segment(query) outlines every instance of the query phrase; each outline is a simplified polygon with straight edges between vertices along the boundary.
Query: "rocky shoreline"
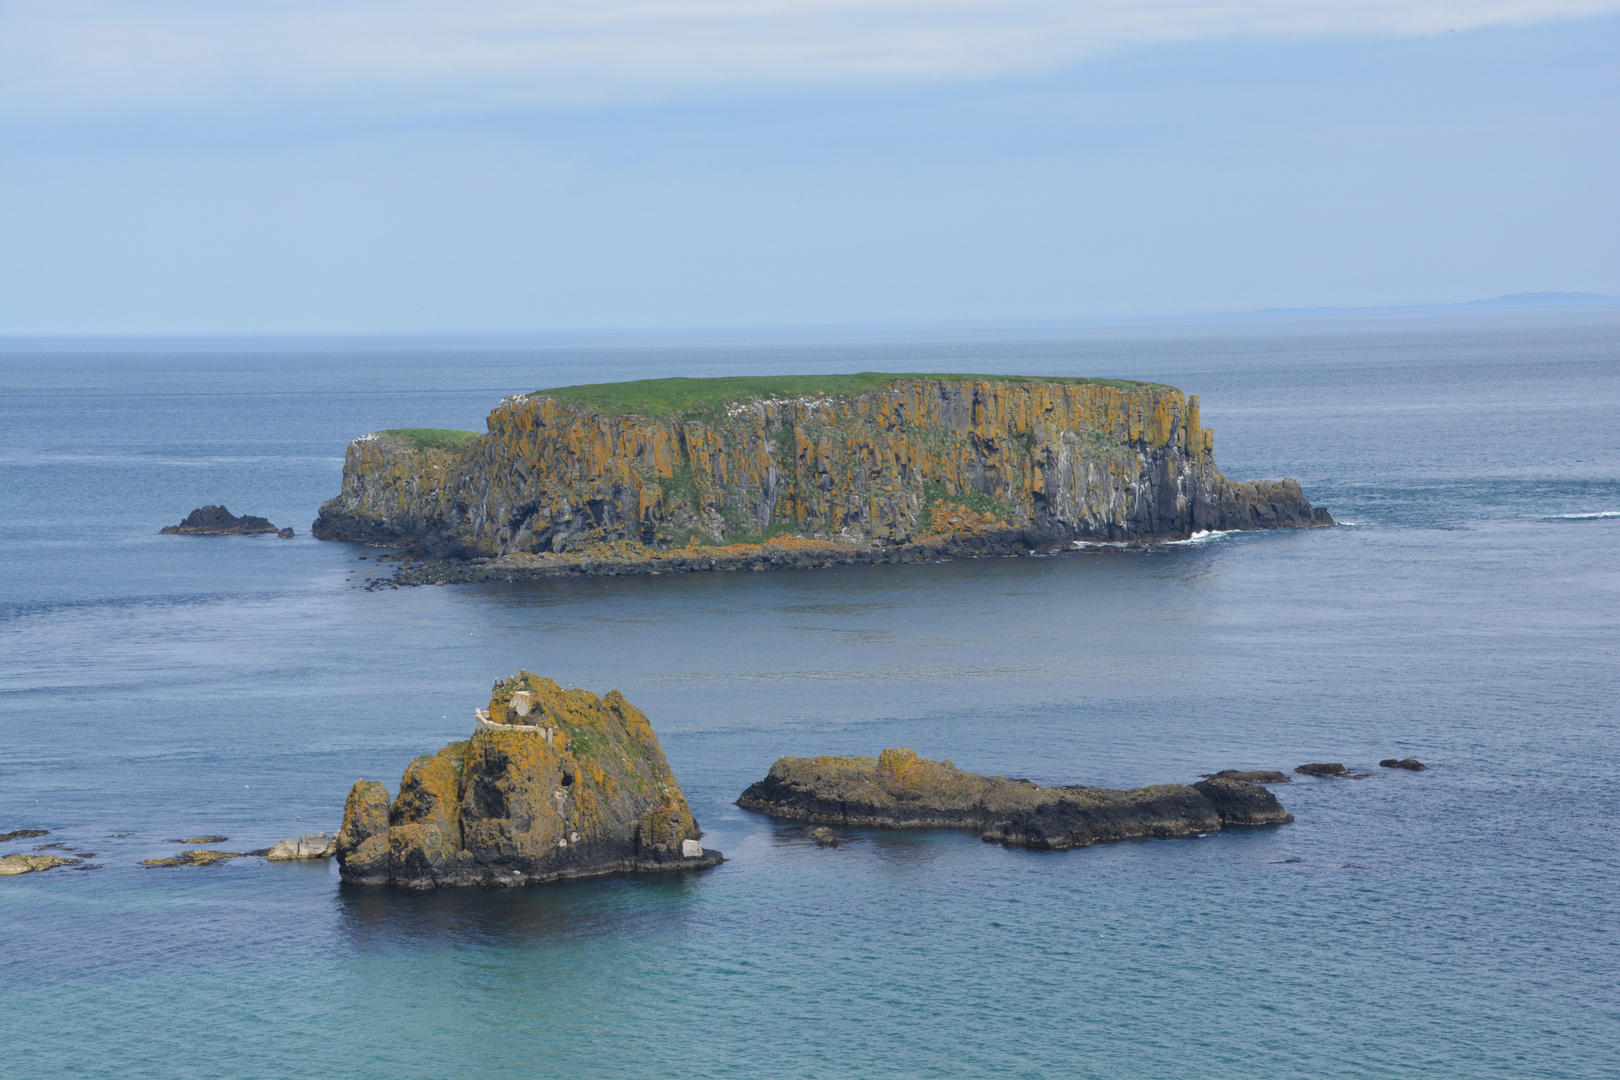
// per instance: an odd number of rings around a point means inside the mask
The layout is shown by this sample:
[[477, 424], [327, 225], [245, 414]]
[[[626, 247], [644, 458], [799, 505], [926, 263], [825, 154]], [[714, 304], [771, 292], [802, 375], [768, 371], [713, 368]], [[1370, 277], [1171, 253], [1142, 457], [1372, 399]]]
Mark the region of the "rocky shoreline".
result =
[[490, 558], [416, 558], [406, 555], [380, 557], [378, 563], [398, 558], [402, 564], [390, 575], [366, 579], [365, 588], [378, 588], [521, 581], [587, 577], [644, 576], [690, 573], [721, 573], [792, 569], [807, 570], [846, 566], [922, 564], [986, 558], [1044, 558], [1070, 556], [1100, 549], [1143, 552], [1186, 541], [1184, 537], [1160, 536], [1108, 543], [1059, 542], [1020, 530], [985, 531], [959, 536], [937, 536], [906, 544], [851, 541], [820, 541], [791, 538], [766, 543], [705, 546], [701, 548], [614, 550], [610, 547], [586, 552], [519, 554]]
[[906, 749], [890, 749], [875, 757], [781, 758], [736, 801], [741, 808], [779, 818], [826, 826], [864, 826], [902, 829], [951, 828], [976, 832], [987, 842], [1034, 849], [1060, 850], [1107, 841], [1152, 837], [1187, 837], [1230, 827], [1284, 824], [1294, 819], [1263, 786], [1238, 780], [1213, 778], [1191, 785], [1168, 784], [1128, 790], [1081, 787], [1044, 787], [1027, 780], [983, 776], [960, 771], [950, 762], [929, 761]]

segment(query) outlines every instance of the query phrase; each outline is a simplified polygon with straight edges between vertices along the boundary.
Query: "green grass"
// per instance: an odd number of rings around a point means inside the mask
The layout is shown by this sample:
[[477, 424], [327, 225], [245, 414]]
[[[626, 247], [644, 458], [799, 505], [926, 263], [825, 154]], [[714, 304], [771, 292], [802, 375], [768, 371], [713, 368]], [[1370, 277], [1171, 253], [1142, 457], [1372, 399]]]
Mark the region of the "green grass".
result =
[[675, 378], [572, 386], [540, 390], [538, 394], [608, 414], [634, 414], [661, 417], [713, 411], [724, 403], [759, 398], [814, 396], [855, 397], [904, 379], [927, 379], [1073, 383], [1129, 389], [1166, 388], [1159, 384], [1117, 379], [956, 374], [867, 372], [844, 375], [752, 376], [701, 379]]
[[439, 450], [458, 451], [464, 448], [474, 440], [480, 437], [481, 433], [451, 429], [404, 428], [406, 429], [391, 429], [378, 433], [402, 439], [412, 450]]

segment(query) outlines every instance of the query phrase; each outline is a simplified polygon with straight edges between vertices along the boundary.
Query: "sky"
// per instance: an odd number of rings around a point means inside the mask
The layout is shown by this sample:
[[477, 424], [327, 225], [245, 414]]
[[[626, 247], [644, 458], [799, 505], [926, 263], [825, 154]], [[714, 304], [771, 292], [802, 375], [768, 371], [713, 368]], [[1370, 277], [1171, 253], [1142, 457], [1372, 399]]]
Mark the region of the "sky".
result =
[[0, 0], [0, 334], [460, 333], [1043, 322], [1294, 308], [1448, 303], [1523, 291], [1620, 291], [1620, 0], [1218, 0], [256, 0]]

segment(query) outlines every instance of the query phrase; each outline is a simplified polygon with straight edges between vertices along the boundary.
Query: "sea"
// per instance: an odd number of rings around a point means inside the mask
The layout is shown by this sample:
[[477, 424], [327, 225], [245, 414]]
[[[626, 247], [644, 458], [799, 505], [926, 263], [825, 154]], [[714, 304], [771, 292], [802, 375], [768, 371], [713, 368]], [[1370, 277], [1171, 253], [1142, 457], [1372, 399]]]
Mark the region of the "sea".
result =
[[[1121, 1078], [1616, 1077], [1620, 1065], [1620, 316], [1570, 313], [670, 337], [21, 340], [0, 346], [0, 828], [50, 831], [0, 845], [3, 854], [55, 843], [87, 856], [83, 867], [0, 878], [0, 1073], [9, 1078]], [[633, 378], [864, 370], [1088, 375], [1160, 380], [1199, 395], [1221, 469], [1232, 479], [1293, 477], [1341, 523], [1332, 529], [1209, 535], [1157, 548], [891, 566], [367, 590], [381, 550], [309, 536], [319, 503], [337, 493], [346, 443], [392, 426], [481, 428], [502, 396], [546, 387]], [[242, 858], [203, 868], [145, 868], [201, 833], [238, 852], [339, 824], [346, 791], [362, 776], [395, 787], [408, 760], [468, 735], [493, 682], [523, 668], [600, 694], [617, 687], [648, 714], [721, 867], [702, 873], [424, 894], [340, 885], [336, 865]], [[1006, 849], [961, 832], [854, 830], [834, 849], [733, 803], [781, 755], [872, 754], [889, 747], [1042, 783], [1122, 787], [1193, 780], [1214, 770], [1341, 762], [1361, 779], [1296, 779], [1274, 788], [1293, 824], [1046, 853]], [[296, 538], [159, 536], [158, 529], [211, 502], [295, 528]], [[1427, 772], [1379, 768], [1388, 757], [1421, 759]]]

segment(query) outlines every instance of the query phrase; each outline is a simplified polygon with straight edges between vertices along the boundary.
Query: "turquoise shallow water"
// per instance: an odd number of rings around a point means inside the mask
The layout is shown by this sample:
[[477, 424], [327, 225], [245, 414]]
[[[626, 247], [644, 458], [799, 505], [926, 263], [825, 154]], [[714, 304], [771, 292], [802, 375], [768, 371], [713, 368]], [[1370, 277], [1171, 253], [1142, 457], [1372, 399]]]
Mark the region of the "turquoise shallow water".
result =
[[[1612, 322], [1455, 322], [1034, 338], [548, 348], [492, 343], [8, 344], [0, 355], [0, 829], [38, 827], [85, 851], [100, 868], [0, 879], [0, 1040], [7, 1076], [1197, 1077], [1620, 1076], [1620, 851], [1616, 850], [1620, 527], [1620, 509], [1620, 335]], [[473, 427], [509, 391], [648, 374], [874, 369], [1070, 372], [1160, 379], [1200, 394], [1223, 470], [1237, 478], [1294, 475], [1350, 527], [1225, 537], [1159, 551], [812, 572], [364, 591], [368, 550], [308, 539], [316, 505], [336, 490], [344, 443], [365, 430], [406, 425]], [[492, 679], [522, 666], [601, 692], [617, 686], [648, 712], [724, 867], [702, 875], [423, 896], [339, 887], [334, 868], [242, 860], [198, 871], [139, 868], [171, 838], [220, 831], [236, 851], [335, 823], [356, 776], [396, 783], [406, 760], [464, 734]], [[974, 770], [1113, 786], [1189, 779], [1210, 769], [1339, 760], [1374, 773], [1364, 782], [1303, 780], [1276, 790], [1298, 821], [1279, 829], [1052, 853], [1011, 852], [962, 834], [869, 832], [828, 851], [730, 803], [782, 753], [868, 753], [899, 744]], [[216, 501], [298, 528], [297, 540], [157, 537], [194, 505]], [[1421, 775], [1376, 769], [1377, 759], [1411, 754], [1435, 766]]]

